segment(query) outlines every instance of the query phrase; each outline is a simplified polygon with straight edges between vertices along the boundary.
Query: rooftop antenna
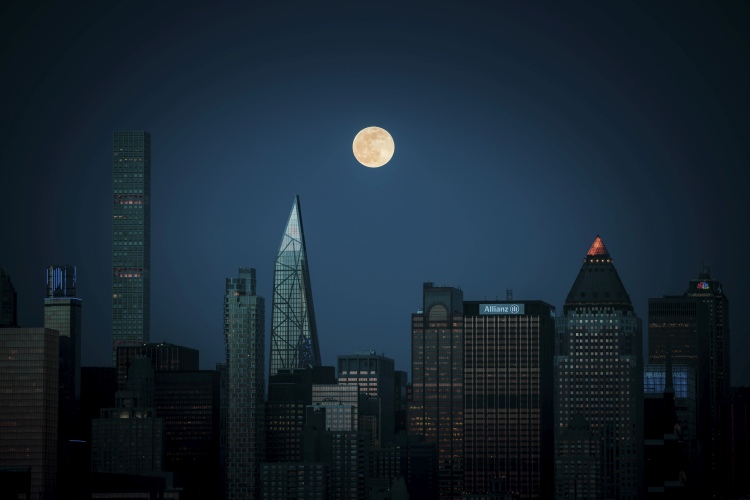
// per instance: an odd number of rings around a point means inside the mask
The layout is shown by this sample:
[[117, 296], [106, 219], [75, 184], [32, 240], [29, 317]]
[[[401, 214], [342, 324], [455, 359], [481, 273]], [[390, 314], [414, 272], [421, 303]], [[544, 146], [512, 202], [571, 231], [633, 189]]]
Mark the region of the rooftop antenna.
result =
[[509, 289], [506, 289], [506, 300], [508, 301], [512, 301], [513, 299], [513, 291], [511, 288], [507, 288]]

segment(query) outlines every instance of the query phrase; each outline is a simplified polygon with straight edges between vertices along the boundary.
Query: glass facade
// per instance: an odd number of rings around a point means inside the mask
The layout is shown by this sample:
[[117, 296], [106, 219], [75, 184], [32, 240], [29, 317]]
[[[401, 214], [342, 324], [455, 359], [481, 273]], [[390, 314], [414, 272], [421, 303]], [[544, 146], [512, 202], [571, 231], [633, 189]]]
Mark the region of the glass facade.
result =
[[136, 345], [150, 340], [150, 253], [151, 189], [151, 138], [148, 132], [113, 132], [113, 228], [112, 315], [112, 364], [116, 361], [116, 347], [122, 345]]
[[76, 297], [76, 270], [74, 266], [50, 266], [47, 270], [47, 296], [44, 302], [44, 327], [59, 331], [59, 371], [60, 397], [61, 403], [80, 400], [81, 347], [82, 301]]
[[589, 446], [593, 438], [602, 451], [600, 461], [589, 465], [599, 472], [593, 476], [588, 473], [586, 491], [599, 491], [601, 498], [640, 499], [643, 483], [643, 371], [641, 325], [604, 244], [597, 236], [565, 302], [563, 316], [558, 318], [556, 328], [558, 354], [555, 358], [555, 497], [560, 498], [573, 495], [580, 486], [581, 475], [576, 456], [570, 450]]
[[382, 445], [394, 441], [395, 431], [395, 379], [394, 360], [378, 354], [373, 351], [357, 352], [353, 355], [338, 355], [338, 383], [357, 385], [360, 391], [372, 398], [378, 398], [380, 402], [376, 414], [378, 425], [375, 436], [376, 442]]
[[227, 278], [224, 302], [224, 330], [227, 365], [227, 407], [226, 498], [230, 500], [259, 498], [259, 463], [265, 459], [265, 416], [264, 411], [265, 393], [264, 370], [265, 348], [265, 298], [256, 295], [256, 270], [252, 268], [240, 268], [238, 278]]
[[30, 467], [31, 479], [31, 498], [45, 498], [53, 496], [56, 488], [58, 421], [58, 332], [45, 328], [0, 328], [0, 430], [0, 468], [17, 468]]
[[321, 365], [320, 353], [315, 319], [299, 197], [296, 196], [275, 262], [272, 314], [270, 376], [275, 375], [281, 369], [303, 368]]
[[464, 375], [463, 326], [463, 291], [452, 287], [437, 287], [429, 281], [423, 285], [423, 311], [412, 315], [412, 397], [407, 414], [409, 432], [423, 435], [426, 442], [436, 443], [439, 463], [438, 476], [439, 499], [461, 498], [464, 488], [464, 450], [463, 445]]
[[554, 307], [542, 302], [523, 302], [524, 314], [502, 315], [478, 315], [480, 303], [464, 302], [464, 372], [465, 394], [464, 418], [465, 468], [465, 490], [471, 494], [491, 491], [493, 478], [504, 477], [507, 488], [523, 498], [550, 498], [552, 479], [553, 380], [552, 375], [555, 325]]

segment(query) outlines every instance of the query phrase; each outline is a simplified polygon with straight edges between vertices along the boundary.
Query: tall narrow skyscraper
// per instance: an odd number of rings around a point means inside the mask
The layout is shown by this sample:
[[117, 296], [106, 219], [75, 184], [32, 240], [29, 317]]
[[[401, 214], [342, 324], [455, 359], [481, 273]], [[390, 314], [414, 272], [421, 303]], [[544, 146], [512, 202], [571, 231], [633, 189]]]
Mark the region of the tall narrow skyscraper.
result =
[[81, 326], [81, 299], [76, 297], [76, 268], [72, 266], [50, 266], [47, 270], [47, 296], [44, 302], [44, 327], [59, 331], [60, 340], [59, 353], [60, 359], [59, 363], [60, 375], [59, 380], [61, 406], [68, 402], [80, 400]]
[[[597, 236], [586, 256], [582, 267], [565, 301], [562, 317], [556, 319], [558, 354], [555, 358], [555, 498], [565, 498], [582, 495], [586, 498], [637, 499], [643, 496], [643, 373], [641, 323], [601, 238]], [[584, 464], [580, 456], [584, 449], [591, 450]]]
[[649, 299], [649, 362], [664, 364], [668, 351], [675, 362], [688, 364], [695, 372], [697, 405], [696, 425], [694, 436], [697, 441], [696, 452], [693, 456], [691, 485], [700, 487], [701, 494], [708, 498], [720, 498], [728, 483], [724, 475], [731, 467], [725, 460], [727, 451], [726, 430], [723, 425], [723, 409], [730, 395], [729, 315], [727, 298], [724, 294], [721, 283], [711, 278], [708, 269], [704, 269], [697, 279], [690, 280], [688, 289], [683, 296], [666, 296], [660, 299]]
[[438, 475], [439, 485], [439, 496], [441, 500], [460, 499], [465, 491], [464, 484], [464, 354], [463, 293], [460, 289], [444, 286], [435, 286], [431, 281], [423, 284], [423, 309], [412, 316], [412, 397], [407, 410], [408, 432], [423, 435], [426, 442], [436, 443], [439, 463]]
[[226, 478], [226, 500], [259, 498], [259, 464], [265, 458], [264, 381], [264, 365], [265, 303], [264, 298], [256, 295], [256, 270], [252, 268], [240, 268], [238, 278], [226, 278], [226, 291], [224, 299], [224, 328], [227, 363], [226, 369], [227, 375]]
[[296, 196], [275, 262], [273, 300], [270, 365], [270, 376], [277, 374], [280, 369], [304, 368], [314, 366], [320, 366], [321, 362], [307, 259], [299, 196]]
[[113, 228], [112, 321], [112, 362], [115, 363], [117, 345], [135, 345], [150, 341], [150, 234], [151, 204], [151, 138], [149, 133], [141, 131], [131, 132], [113, 132]]

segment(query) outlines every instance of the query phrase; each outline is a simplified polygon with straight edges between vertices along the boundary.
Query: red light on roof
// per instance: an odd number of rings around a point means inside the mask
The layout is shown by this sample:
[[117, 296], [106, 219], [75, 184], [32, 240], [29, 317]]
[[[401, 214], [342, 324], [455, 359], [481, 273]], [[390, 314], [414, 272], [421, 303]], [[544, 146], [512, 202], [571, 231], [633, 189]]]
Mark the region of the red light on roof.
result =
[[602, 239], [598, 236], [597, 236], [590, 248], [586, 256], [608, 255], [608, 251], [604, 245]]

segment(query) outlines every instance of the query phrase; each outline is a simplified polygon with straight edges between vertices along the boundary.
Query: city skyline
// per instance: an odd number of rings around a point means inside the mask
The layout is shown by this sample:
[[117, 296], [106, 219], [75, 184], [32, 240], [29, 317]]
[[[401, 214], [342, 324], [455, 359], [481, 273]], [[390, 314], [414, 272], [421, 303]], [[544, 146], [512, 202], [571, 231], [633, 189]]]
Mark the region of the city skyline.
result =
[[[442, 2], [427, 12], [412, 6], [367, 15], [358, 7], [312, 9], [299, 3], [290, 15], [275, 6], [215, 7], [187, 5], [181, 18], [160, 5], [144, 20], [127, 5], [99, 6], [84, 15], [52, 7], [13, 6], [3, 18], [4, 73], [15, 76], [2, 82], [1, 186], [12, 186], [0, 200], [0, 211], [9, 216], [0, 256], [17, 292], [20, 325], [34, 328], [43, 325], [43, 275], [50, 262], [67, 262], [78, 269], [78, 296], [83, 300], [82, 365], [107, 366], [111, 346], [111, 133], [116, 130], [148, 130], [153, 137], [151, 338], [201, 350], [201, 367], [212, 367], [224, 354], [220, 300], [224, 278], [241, 266], [257, 267], [258, 295], [272, 297], [274, 255], [291, 196], [304, 197], [306, 234], [322, 363], [333, 366], [337, 355], [370, 348], [395, 360], [396, 369], [411, 371], [409, 316], [418, 309], [423, 281], [461, 287], [467, 300], [503, 298], [510, 288], [518, 300], [542, 299], [561, 311], [576, 262], [598, 233], [607, 243], [638, 317], [646, 317], [648, 299], [681, 294], [706, 264], [723, 286], [731, 307], [732, 385], [750, 385], [750, 368], [741, 355], [750, 349], [750, 338], [736, 311], [750, 299], [744, 240], [750, 201], [741, 192], [748, 183], [748, 121], [747, 6], [729, 3], [717, 7], [691, 1], [675, 12], [665, 6], [625, 3], [615, 6], [551, 5], [460, 6]], [[376, 171], [357, 165], [350, 146], [357, 131], [370, 124], [385, 127], [393, 136], [397, 150], [391, 162]], [[130, 38], [135, 29], [145, 33], [140, 41]]]

